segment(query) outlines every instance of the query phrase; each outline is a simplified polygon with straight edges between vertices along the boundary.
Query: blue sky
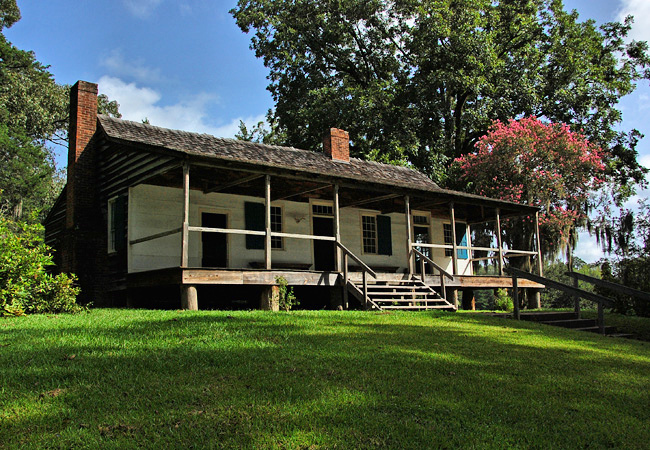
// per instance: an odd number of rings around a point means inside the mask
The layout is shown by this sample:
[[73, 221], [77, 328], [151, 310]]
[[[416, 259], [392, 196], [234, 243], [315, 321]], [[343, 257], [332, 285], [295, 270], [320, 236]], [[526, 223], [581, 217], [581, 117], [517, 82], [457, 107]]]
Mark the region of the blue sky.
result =
[[[80, 79], [98, 83], [101, 92], [118, 101], [124, 118], [138, 121], [147, 118], [155, 125], [228, 137], [234, 136], [240, 119], [250, 124], [263, 120], [267, 110], [273, 106], [270, 95], [265, 88], [267, 71], [249, 48], [249, 37], [238, 29], [228, 11], [235, 6], [236, 0], [94, 0], [18, 1], [23, 19], [5, 32], [7, 36], [17, 47], [34, 51], [38, 60], [49, 66], [57, 82], [71, 84]], [[581, 19], [593, 18], [598, 23], [621, 19], [627, 13], [636, 17], [633, 38], [640, 40], [650, 40], [650, 0], [565, 0], [566, 9], [577, 9]], [[648, 136], [638, 147], [641, 162], [650, 167], [650, 89], [645, 81], [634, 94], [625, 98], [621, 104], [624, 116], [623, 129], [636, 128]], [[592, 240], [583, 235], [577, 254], [587, 261], [598, 259], [601, 254]], [[57, 161], [64, 165], [64, 158]]]

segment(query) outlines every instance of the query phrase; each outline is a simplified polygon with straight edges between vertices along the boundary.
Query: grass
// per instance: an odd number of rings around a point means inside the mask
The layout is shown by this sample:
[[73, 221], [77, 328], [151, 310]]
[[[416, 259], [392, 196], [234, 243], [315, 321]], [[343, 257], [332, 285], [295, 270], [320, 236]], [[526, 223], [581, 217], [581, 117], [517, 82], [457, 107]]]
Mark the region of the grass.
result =
[[95, 310], [79, 316], [36, 316], [0, 320], [0, 448], [214, 448], [433, 448], [437, 447], [520, 448], [647, 448], [650, 437], [650, 344], [479, 315], [444, 313], [301, 312], [283, 313]]

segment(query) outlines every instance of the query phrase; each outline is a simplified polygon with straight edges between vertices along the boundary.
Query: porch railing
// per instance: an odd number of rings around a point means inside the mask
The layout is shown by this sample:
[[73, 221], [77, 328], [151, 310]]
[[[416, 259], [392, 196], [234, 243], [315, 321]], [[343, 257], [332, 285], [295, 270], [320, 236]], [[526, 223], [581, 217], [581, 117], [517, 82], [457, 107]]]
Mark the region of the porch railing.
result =
[[349, 274], [349, 258], [353, 259], [360, 267], [362, 271], [362, 280], [363, 286], [362, 290], [365, 306], [367, 306], [367, 302], [370, 301], [368, 295], [368, 283], [367, 278], [368, 274], [376, 279], [378, 274], [372, 269], [357, 256], [341, 243], [340, 242], [336, 242], [337, 247], [341, 250], [343, 257], [343, 274], [344, 296], [344, 308], [348, 309], [348, 294]]
[[437, 264], [430, 258], [426, 255], [421, 252], [412, 246], [410, 258], [414, 258], [417, 256], [419, 257], [420, 269], [420, 274], [422, 282], [426, 284], [426, 264], [429, 264], [432, 268], [432, 273], [435, 277], [435, 269], [439, 272], [440, 279], [441, 293], [441, 297], [446, 300], [447, 299], [446, 292], [446, 278], [449, 278], [452, 282], [454, 279], [454, 275], [450, 274]]

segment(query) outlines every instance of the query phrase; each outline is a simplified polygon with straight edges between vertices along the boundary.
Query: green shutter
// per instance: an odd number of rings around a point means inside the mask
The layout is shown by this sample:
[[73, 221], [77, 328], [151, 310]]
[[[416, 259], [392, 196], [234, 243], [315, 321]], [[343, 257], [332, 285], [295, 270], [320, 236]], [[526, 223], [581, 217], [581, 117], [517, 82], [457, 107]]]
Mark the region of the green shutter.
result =
[[127, 243], [127, 221], [126, 223], [127, 215], [127, 197], [122, 195], [115, 199], [114, 219], [115, 231], [115, 251], [121, 251], [126, 249]]
[[[459, 246], [467, 246], [466, 224], [462, 223], [458, 223], [457, 221], [456, 226], [456, 244]], [[457, 249], [457, 259], [468, 259], [468, 249]]]
[[391, 222], [391, 218], [388, 216], [378, 215], [376, 218], [378, 238], [378, 255], [392, 255], [392, 243]]
[[[245, 202], [245, 226], [246, 230], [255, 231], [265, 231], [265, 207], [263, 203]], [[264, 236], [260, 236], [246, 235], [246, 249], [264, 249]]]

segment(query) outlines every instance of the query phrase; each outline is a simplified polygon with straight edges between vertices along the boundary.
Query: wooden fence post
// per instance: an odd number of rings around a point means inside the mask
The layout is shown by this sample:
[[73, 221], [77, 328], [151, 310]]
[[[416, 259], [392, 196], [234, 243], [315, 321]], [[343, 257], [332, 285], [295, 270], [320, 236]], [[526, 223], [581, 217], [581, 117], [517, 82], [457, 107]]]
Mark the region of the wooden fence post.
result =
[[516, 320], [520, 320], [520, 309], [519, 304], [518, 285], [518, 281], [516, 275], [512, 276], [513, 293], [512, 298], [513, 296], [514, 318]]

